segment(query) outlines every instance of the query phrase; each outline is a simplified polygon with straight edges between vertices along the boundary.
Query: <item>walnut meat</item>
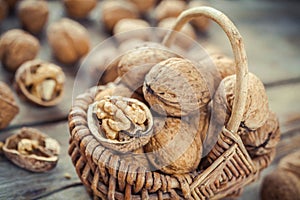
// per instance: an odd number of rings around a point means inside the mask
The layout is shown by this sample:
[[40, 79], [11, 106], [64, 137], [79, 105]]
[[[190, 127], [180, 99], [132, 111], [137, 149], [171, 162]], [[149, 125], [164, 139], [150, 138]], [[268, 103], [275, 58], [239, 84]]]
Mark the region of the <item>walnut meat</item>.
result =
[[170, 58], [155, 65], [148, 73], [145, 78], [143, 89], [144, 96], [146, 100], [155, 111], [162, 114], [166, 112], [168, 116], [184, 116], [203, 108], [210, 102], [211, 96], [209, 88], [210, 80], [206, 80], [202, 75], [199, 69], [189, 60], [181, 58]]
[[[249, 73], [248, 92], [245, 109], [242, 119], [241, 126], [243, 127], [247, 127], [248, 129], [255, 130], [263, 125], [267, 121], [269, 113], [268, 100], [265, 89], [263, 84], [258, 77], [251, 73]], [[232, 75], [227, 77], [222, 80], [218, 88], [214, 97], [214, 102], [213, 106], [217, 122], [221, 124], [226, 124], [229, 119], [232, 109], [233, 103], [235, 96], [235, 92], [234, 94], [236, 79], [236, 75]]]
[[[188, 49], [192, 44], [192, 40], [193, 42], [197, 37], [195, 32], [192, 26], [188, 23], [184, 25], [181, 30], [180, 33], [183, 33], [177, 35], [174, 41], [174, 43], [184, 49]], [[160, 21], [158, 25], [159, 28], [167, 29], [171, 29], [175, 23], [176, 22], [176, 18], [170, 17], [171, 18], [166, 18]], [[166, 33], [166, 31], [162, 32], [165, 33]], [[187, 37], [189, 38], [186, 38]]]
[[146, 28], [150, 28], [150, 24], [146, 21], [141, 19], [123, 19], [119, 21], [118, 21], [116, 25], [114, 27], [113, 32], [116, 37], [120, 42], [134, 38], [134, 39], [138, 39], [145, 40], [145, 41], [149, 39], [149, 30]]
[[39, 60], [33, 60], [25, 63], [20, 67], [16, 73], [15, 79], [19, 92], [28, 100], [38, 105], [43, 106], [53, 106], [59, 103], [62, 99], [64, 88], [65, 76], [62, 70], [59, 66]]
[[39, 130], [31, 128], [22, 128], [19, 133], [13, 135], [7, 138], [3, 147], [3, 151], [6, 157], [15, 164], [20, 167], [33, 172], [43, 172], [48, 171], [52, 169], [56, 166], [60, 149], [60, 145], [57, 141], [42, 133]]
[[155, 8], [154, 12], [155, 18], [157, 21], [161, 21], [163, 19], [171, 17], [175, 17], [179, 16], [181, 12], [182, 12], [186, 9], [187, 5], [186, 2], [185, 2], [181, 0], [171, 0], [173, 1], [168, 0], [164, 0], [159, 3], [159, 5]]
[[5, 0], [0, 0], [0, 22], [4, 19], [5, 19], [8, 13], [8, 6]]
[[17, 29], [13, 29], [6, 32], [1, 36], [0, 43], [0, 59], [2, 63], [5, 67], [7, 69], [10, 71], [15, 72], [18, 68], [22, 64], [27, 61], [30, 60], [34, 59], [38, 53], [40, 47], [39, 42], [36, 38], [29, 34], [24, 31]]
[[177, 118], [173, 118], [169, 117], [165, 118], [159, 118], [154, 118], [154, 128], [153, 135], [150, 140], [148, 144], [144, 148], [147, 156], [152, 165], [163, 172], [169, 174], [176, 174], [187, 173], [192, 171], [196, 169], [200, 162], [202, 154], [202, 143], [200, 133], [189, 123]]
[[41, 32], [41, 31], [45, 25], [48, 20], [49, 11], [47, 2], [43, 0], [24, 0], [20, 2], [18, 9], [18, 16], [21, 23], [24, 28], [30, 32], [34, 34]]
[[145, 75], [147, 74], [152, 67], [161, 61], [165, 60], [172, 57], [177, 57], [177, 55], [162, 45], [157, 43], [149, 42], [145, 42], [135, 47], [133, 50], [132, 50], [125, 53], [122, 57], [118, 64], [118, 73], [121, 78], [122, 76], [122, 81], [129, 87], [134, 90], [138, 90], [138, 92], [141, 92], [141, 88], [143, 84]]
[[67, 13], [70, 17], [77, 18], [83, 18], [87, 17], [91, 10], [92, 10], [96, 7], [97, 3], [97, 0], [83, 0], [85, 1], [79, 0], [63, 0], [64, 6]]
[[80, 24], [76, 21], [64, 18], [50, 25], [47, 31], [48, 42], [52, 49], [52, 51], [56, 58], [63, 63], [68, 64], [73, 63], [77, 61], [89, 52], [90, 48], [90, 39], [87, 30]]
[[122, 152], [128, 152], [133, 151], [141, 147], [146, 144], [149, 140], [152, 132], [153, 124], [152, 114], [146, 105], [139, 101], [134, 99], [124, 97], [116, 96], [106, 96], [106, 98], [95, 102], [89, 106], [88, 115], [88, 124], [89, 128], [98, 141], [108, 148]]
[[[276, 146], [280, 139], [279, 121], [277, 117], [274, 112], [270, 112], [267, 120], [265, 124], [261, 127], [254, 131], [249, 131], [246, 129], [242, 131], [241, 137], [244, 144], [251, 157], [254, 157], [263, 155], [271, 153], [271, 152]], [[244, 129], [241, 126], [240, 129]]]
[[136, 6], [132, 3], [128, 1], [122, 1], [122, 4], [118, 1], [104, 0], [101, 5], [102, 20], [106, 28], [110, 31], [112, 31], [114, 27], [117, 23], [119, 21], [122, 19], [129, 18], [138, 18], [139, 14], [139, 12]]
[[13, 93], [9, 87], [9, 86], [5, 84], [6, 83], [0, 81], [0, 129], [2, 129], [8, 126], [8, 125], [18, 113], [19, 111], [18, 105], [16, 103], [14, 98]]

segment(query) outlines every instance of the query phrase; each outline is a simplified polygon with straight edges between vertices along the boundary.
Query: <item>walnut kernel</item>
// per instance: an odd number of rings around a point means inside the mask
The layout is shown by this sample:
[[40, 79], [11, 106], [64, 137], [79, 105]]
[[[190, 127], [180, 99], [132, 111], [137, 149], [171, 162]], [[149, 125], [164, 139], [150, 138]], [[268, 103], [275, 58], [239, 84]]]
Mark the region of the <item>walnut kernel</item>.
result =
[[26, 61], [34, 59], [38, 53], [40, 47], [39, 42], [36, 38], [24, 31], [17, 29], [13, 29], [6, 32], [1, 36], [0, 43], [0, 59], [3, 65], [10, 71], [14, 72]]

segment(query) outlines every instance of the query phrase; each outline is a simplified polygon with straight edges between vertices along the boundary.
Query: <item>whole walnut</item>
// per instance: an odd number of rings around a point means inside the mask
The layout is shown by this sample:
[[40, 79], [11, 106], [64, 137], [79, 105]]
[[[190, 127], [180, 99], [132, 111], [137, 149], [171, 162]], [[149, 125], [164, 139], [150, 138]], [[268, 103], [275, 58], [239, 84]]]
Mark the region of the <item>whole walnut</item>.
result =
[[0, 129], [2, 129], [8, 126], [8, 125], [14, 118], [18, 113], [19, 112], [19, 108], [15, 101], [13, 94], [13, 93], [9, 87], [8, 85], [3, 82], [0, 81]]
[[276, 114], [270, 111], [269, 115], [267, 120], [263, 126], [254, 131], [250, 131], [241, 127], [240, 127], [239, 131], [243, 133], [241, 133], [241, 138], [245, 146], [251, 157], [255, 157], [264, 155], [270, 153], [275, 148], [278, 143], [280, 139], [280, 135], [279, 122], [277, 117]]
[[83, 18], [87, 17], [91, 10], [92, 10], [96, 7], [97, 3], [97, 0], [83, 0], [85, 1], [79, 0], [63, 0], [64, 6], [67, 13], [70, 17], [77, 18]]
[[155, 5], [157, 0], [146, 0], [148, 1], [142, 0], [128, 0], [131, 2], [135, 4], [138, 9], [141, 13], [144, 13], [152, 9]]
[[138, 92], [141, 92], [141, 88], [143, 84], [145, 75], [147, 74], [152, 67], [161, 61], [165, 60], [172, 57], [177, 57], [177, 55], [164, 46], [160, 44], [151, 42], [143, 42], [135, 47], [134, 49], [128, 51], [124, 54], [119, 62], [118, 67], [118, 73], [121, 78], [122, 76], [122, 81], [129, 87], [134, 90], [138, 90]]
[[65, 18], [64, 18], [56, 22], [55, 22], [48, 27], [47, 33], [48, 41], [53, 53], [58, 60], [63, 63], [68, 64], [73, 63], [77, 61], [89, 52], [90, 48], [90, 40], [89, 35], [86, 29], [82, 25], [75, 21]]
[[[191, 24], [199, 31], [203, 32], [207, 32], [210, 26], [211, 22], [209, 18], [202, 16], [204, 17], [198, 17], [192, 20], [191, 19]], [[188, 8], [191, 8], [203, 6], [207, 6], [207, 2], [206, 2], [199, 0], [193, 0], [188, 3]]]
[[136, 6], [132, 3], [128, 1], [122, 1], [122, 3], [119, 1], [104, 0], [101, 4], [101, 7], [102, 21], [107, 29], [110, 31], [112, 31], [114, 27], [117, 23], [119, 21], [122, 19], [129, 18], [138, 18], [139, 14], [139, 12]]
[[5, 0], [0, 0], [0, 22], [4, 19], [5, 19], [8, 13], [8, 6]]
[[171, 0], [173, 1], [168, 0], [164, 0], [159, 3], [159, 5], [155, 8], [154, 13], [155, 18], [157, 21], [161, 21], [163, 19], [171, 17], [175, 17], [179, 16], [181, 12], [182, 12], [186, 9], [187, 5], [186, 2], [185, 2], [181, 0]]
[[154, 131], [149, 143], [145, 145], [144, 149], [149, 160], [155, 168], [160, 170], [165, 173], [170, 174], [176, 174], [187, 173], [192, 171], [196, 169], [200, 162], [202, 155], [202, 143], [200, 135], [196, 128], [187, 122], [178, 118], [166, 117], [168, 118], [158, 117], [154, 119]]
[[211, 99], [210, 84], [211, 80], [207, 80], [207, 77], [202, 76], [201, 72], [194, 63], [186, 59], [180, 58], [170, 58], [159, 63], [152, 68], [146, 76], [145, 79], [143, 89], [144, 96], [146, 100], [155, 111], [161, 114], [167, 113], [168, 116], [174, 116], [178, 117], [187, 115], [205, 108]]
[[[196, 40], [197, 37], [193, 27], [188, 23], [184, 25], [181, 30], [180, 33], [183, 33], [177, 35], [174, 41], [174, 44], [176, 44], [184, 49], [188, 49], [192, 44], [193, 41]], [[159, 28], [167, 29], [171, 29], [175, 23], [176, 22], [176, 18], [172, 17], [168, 18], [166, 18], [160, 21], [158, 25]], [[164, 36], [165, 34], [168, 31], [164, 31]], [[186, 38], [187, 37], [189, 38]]]
[[283, 158], [280, 161], [278, 167], [280, 169], [291, 172], [296, 176], [299, 178], [300, 178], [300, 150], [298, 150], [294, 152], [287, 155]]
[[48, 20], [49, 11], [47, 2], [43, 0], [24, 0], [20, 2], [18, 9], [18, 16], [21, 23], [23, 27], [31, 33], [36, 34], [40, 32], [43, 28]]
[[[135, 39], [148, 40], [150, 35], [148, 34], [150, 33], [148, 29], [149, 27], [150, 29], [150, 25], [147, 21], [140, 19], [123, 19], [119, 21], [118, 21], [116, 25], [114, 27], [113, 32], [116, 37], [120, 42], [134, 38]], [[128, 32], [129, 30], [129, 33], [125, 33]], [[116, 35], [119, 34], [121, 34], [120, 35]], [[124, 33], [122, 34], [119, 33]]]
[[[248, 93], [244, 113], [242, 119], [241, 126], [249, 129], [254, 130], [264, 125], [268, 118], [269, 112], [268, 100], [264, 86], [260, 79], [252, 73], [249, 73], [248, 89]], [[213, 104], [213, 112], [215, 112], [216, 119], [219, 123], [223, 125], [227, 123], [231, 114], [232, 110], [233, 103], [235, 96], [235, 92], [236, 75], [232, 75], [223, 79], [220, 84], [215, 94]]]
[[22, 30], [17, 29], [13, 29], [6, 32], [1, 36], [0, 43], [0, 59], [5, 68], [10, 71], [15, 72], [18, 68], [22, 64], [27, 61], [30, 60], [34, 59], [38, 53], [40, 47], [39, 42], [35, 37]]

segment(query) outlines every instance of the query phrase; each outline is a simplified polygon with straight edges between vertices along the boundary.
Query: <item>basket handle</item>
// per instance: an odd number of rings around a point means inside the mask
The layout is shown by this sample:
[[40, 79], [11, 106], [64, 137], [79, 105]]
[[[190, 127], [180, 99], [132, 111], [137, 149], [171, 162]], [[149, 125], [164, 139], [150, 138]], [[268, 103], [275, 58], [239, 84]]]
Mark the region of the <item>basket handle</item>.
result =
[[163, 45], [169, 47], [172, 43], [174, 41], [176, 32], [181, 30], [182, 27], [191, 20], [198, 17], [206, 17], [216, 22], [224, 31], [229, 39], [234, 55], [236, 66], [236, 73], [235, 96], [232, 111], [230, 118], [226, 126], [226, 129], [233, 133], [237, 133], [239, 127], [241, 122], [245, 107], [247, 95], [248, 77], [248, 67], [247, 58], [243, 41], [241, 36], [239, 32], [235, 26], [232, 22], [226, 15], [219, 11], [213, 8], [204, 6], [202, 7], [197, 7], [186, 10], [180, 14], [180, 15], [177, 19], [175, 24], [172, 29], [166, 35], [163, 40]]

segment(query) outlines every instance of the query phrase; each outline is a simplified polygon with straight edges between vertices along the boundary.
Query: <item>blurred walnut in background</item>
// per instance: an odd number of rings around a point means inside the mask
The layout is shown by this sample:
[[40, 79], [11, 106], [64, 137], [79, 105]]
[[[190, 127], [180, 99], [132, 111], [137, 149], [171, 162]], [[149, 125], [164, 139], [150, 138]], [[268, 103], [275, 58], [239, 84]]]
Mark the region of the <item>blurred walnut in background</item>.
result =
[[97, 0], [63, 0], [64, 6], [67, 13], [70, 17], [77, 18], [83, 18], [87, 17], [91, 10], [92, 10], [96, 7], [97, 3]]

